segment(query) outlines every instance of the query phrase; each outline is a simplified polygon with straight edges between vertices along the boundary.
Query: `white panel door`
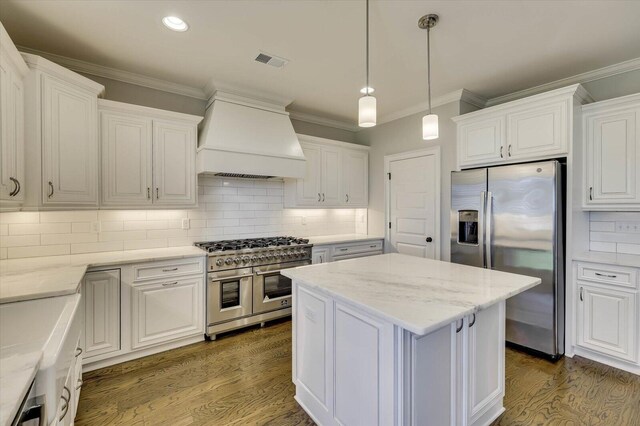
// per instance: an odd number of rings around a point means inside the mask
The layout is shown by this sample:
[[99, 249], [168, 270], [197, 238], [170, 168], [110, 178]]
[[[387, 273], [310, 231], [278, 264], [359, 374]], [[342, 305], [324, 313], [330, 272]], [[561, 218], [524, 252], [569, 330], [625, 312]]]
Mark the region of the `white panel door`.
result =
[[344, 205], [354, 207], [367, 207], [368, 203], [368, 162], [369, 156], [367, 152], [345, 149], [342, 152], [342, 170], [343, 192], [342, 197], [344, 197], [342, 201]]
[[0, 200], [19, 202], [23, 201], [24, 197], [24, 87], [20, 76], [10, 63], [0, 56]]
[[321, 173], [322, 179], [322, 193], [321, 204], [329, 206], [337, 206], [341, 204], [342, 199], [341, 168], [341, 152], [339, 148], [329, 147], [322, 147], [322, 169]]
[[640, 190], [638, 186], [640, 171], [639, 135], [635, 134], [637, 130], [638, 111], [634, 110], [591, 117], [587, 121], [587, 169], [588, 191], [586, 199], [586, 204], [621, 203], [640, 203]]
[[534, 108], [528, 108], [526, 111], [508, 114], [507, 119], [507, 141], [506, 158], [515, 159], [537, 158], [542, 156], [567, 154], [568, 150], [568, 101], [565, 100]]
[[578, 310], [578, 345], [608, 355], [628, 361], [636, 361], [638, 357], [636, 345], [636, 340], [639, 332], [636, 305], [638, 297], [638, 292], [619, 291], [614, 289], [597, 287], [579, 283]]
[[412, 158], [390, 161], [389, 168], [391, 176], [389, 183], [389, 215], [391, 226], [389, 230], [389, 239], [392, 250], [404, 254], [435, 259], [436, 255], [436, 246], [439, 242], [435, 241], [436, 229], [439, 225], [436, 221], [436, 198], [437, 191], [436, 162], [435, 155], [426, 155]]
[[500, 302], [478, 312], [465, 323], [468, 338], [467, 359], [468, 366], [464, 370], [468, 372], [467, 383], [467, 419], [469, 425], [480, 424], [486, 424], [486, 420], [481, 420], [483, 415], [497, 402], [501, 403], [505, 390], [504, 384], [505, 364], [505, 302]]
[[312, 248], [312, 264], [316, 264], [327, 263], [330, 261], [329, 256], [329, 249], [322, 248], [322, 249], [313, 247], [315, 248]]
[[132, 347], [135, 349], [166, 342], [179, 338], [196, 335], [204, 332], [203, 296], [204, 292], [204, 277], [196, 277], [133, 285], [132, 291]]
[[112, 352], [119, 350], [121, 346], [120, 337], [120, 270], [110, 270], [106, 271], [90, 272], [85, 273], [83, 294], [84, 304], [85, 330], [84, 334], [85, 338], [85, 358]]
[[53, 77], [43, 75], [42, 116], [43, 169], [43, 204], [97, 205], [98, 199], [97, 182], [98, 158], [97, 117], [97, 95], [85, 92]]
[[103, 205], [127, 205], [140, 206], [152, 203], [152, 119], [104, 111], [100, 112], [101, 120], [102, 172]]
[[306, 169], [305, 178], [297, 180], [297, 190], [296, 199], [298, 205], [317, 205], [321, 203], [322, 197], [322, 148], [318, 145], [303, 143], [301, 145], [306, 161]]
[[505, 143], [505, 120], [504, 116], [500, 116], [473, 123], [459, 125], [457, 130], [459, 166], [470, 166], [476, 164], [488, 164], [501, 161], [506, 155], [506, 150], [503, 146]]
[[195, 205], [197, 188], [196, 181], [195, 161], [196, 151], [196, 126], [153, 120], [153, 160], [154, 204], [165, 205]]

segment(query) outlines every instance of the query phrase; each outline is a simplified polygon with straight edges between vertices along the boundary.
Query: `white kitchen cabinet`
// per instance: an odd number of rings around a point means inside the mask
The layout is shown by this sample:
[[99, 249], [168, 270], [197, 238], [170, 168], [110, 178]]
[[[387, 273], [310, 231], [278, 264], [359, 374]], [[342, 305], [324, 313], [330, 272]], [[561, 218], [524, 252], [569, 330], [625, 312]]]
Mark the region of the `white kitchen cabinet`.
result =
[[25, 188], [24, 140], [24, 85], [23, 80], [28, 71], [27, 66], [0, 22], [0, 209], [20, 207], [24, 199]]
[[85, 274], [83, 285], [83, 295], [85, 326], [84, 331], [84, 346], [85, 358], [89, 359], [93, 356], [102, 355], [120, 350], [121, 346], [121, 313], [120, 290], [120, 269], [112, 270], [89, 272]]
[[25, 196], [25, 206], [57, 209], [70, 208], [95, 208], [98, 204], [98, 173], [99, 169], [97, 107], [97, 96], [104, 92], [104, 87], [82, 76], [38, 56], [24, 53], [22, 55], [30, 69], [25, 79], [25, 133], [27, 173], [26, 178], [28, 190]]
[[308, 207], [327, 208], [367, 207], [368, 199], [368, 148], [346, 143], [303, 135], [298, 135], [301, 146], [306, 159], [306, 173], [304, 178], [298, 179], [285, 179], [284, 192], [285, 208], [304, 208]]
[[165, 208], [170, 207], [177, 208], [194, 207], [197, 202], [197, 185], [195, 165], [197, 138], [197, 126], [202, 117], [183, 114], [105, 100], [99, 100], [98, 104], [101, 120], [102, 172], [102, 206], [106, 208], [149, 208], [154, 207]]
[[640, 95], [634, 95], [601, 102], [583, 107], [583, 130], [586, 149], [585, 168], [585, 190], [584, 205], [587, 210], [637, 210], [640, 206]]
[[330, 248], [325, 247], [319, 248], [313, 247], [312, 250], [312, 264], [315, 264], [328, 263], [330, 260], [329, 254]]
[[637, 346], [638, 326], [638, 316], [637, 307], [638, 291], [627, 291], [589, 284], [584, 282], [578, 282], [578, 323], [577, 344], [585, 348], [620, 359], [634, 362], [638, 360]]
[[348, 242], [342, 243], [330, 244], [314, 245], [312, 249], [312, 263], [327, 263], [335, 261], [378, 255], [383, 254], [384, 250], [384, 239], [372, 239], [374, 240]]
[[137, 349], [179, 338], [202, 334], [204, 329], [204, 299], [204, 276], [189, 278], [168, 279], [132, 285], [131, 301], [132, 311], [131, 326], [132, 348]]
[[368, 152], [359, 150], [343, 149], [342, 158], [342, 184], [343, 188], [341, 196], [344, 197], [343, 201], [346, 206], [355, 207], [368, 207]]
[[457, 128], [457, 163], [459, 169], [466, 168], [556, 158], [569, 155], [572, 146], [574, 110], [576, 106], [592, 101], [590, 95], [578, 84], [483, 109], [453, 118]]

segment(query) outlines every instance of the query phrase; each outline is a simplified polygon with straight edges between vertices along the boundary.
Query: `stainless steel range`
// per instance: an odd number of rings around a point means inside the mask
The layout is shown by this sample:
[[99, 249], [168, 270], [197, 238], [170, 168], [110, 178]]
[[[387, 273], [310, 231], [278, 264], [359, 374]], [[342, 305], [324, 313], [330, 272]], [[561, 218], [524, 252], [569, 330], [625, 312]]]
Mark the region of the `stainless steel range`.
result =
[[213, 341], [219, 333], [291, 315], [291, 280], [280, 274], [280, 270], [311, 264], [311, 246], [306, 239], [290, 237], [272, 237], [195, 243], [196, 246], [208, 252], [207, 303], [207, 337]]

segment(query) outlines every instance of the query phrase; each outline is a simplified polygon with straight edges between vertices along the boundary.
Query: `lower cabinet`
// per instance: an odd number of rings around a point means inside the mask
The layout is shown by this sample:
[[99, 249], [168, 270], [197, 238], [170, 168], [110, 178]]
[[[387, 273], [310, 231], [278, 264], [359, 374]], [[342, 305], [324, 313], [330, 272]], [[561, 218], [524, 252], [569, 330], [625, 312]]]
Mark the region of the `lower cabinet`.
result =
[[121, 346], [120, 313], [121, 306], [120, 299], [120, 269], [91, 272], [85, 273], [83, 293], [85, 326], [84, 331], [85, 342], [84, 349], [86, 358], [101, 355], [120, 350]]
[[81, 339], [79, 339], [75, 356], [68, 370], [58, 405], [56, 408], [56, 415], [51, 425], [65, 426], [74, 424], [74, 419], [77, 413], [78, 403], [83, 382], [82, 381], [82, 350], [80, 349]]
[[189, 336], [202, 330], [204, 326], [203, 297], [204, 291], [204, 277], [198, 277], [166, 281], [161, 281], [132, 285], [132, 347], [136, 349], [159, 343], [171, 339]]
[[383, 239], [375, 240], [334, 244], [322, 245], [317, 245], [312, 248], [312, 263], [316, 264], [369, 256], [383, 254]]

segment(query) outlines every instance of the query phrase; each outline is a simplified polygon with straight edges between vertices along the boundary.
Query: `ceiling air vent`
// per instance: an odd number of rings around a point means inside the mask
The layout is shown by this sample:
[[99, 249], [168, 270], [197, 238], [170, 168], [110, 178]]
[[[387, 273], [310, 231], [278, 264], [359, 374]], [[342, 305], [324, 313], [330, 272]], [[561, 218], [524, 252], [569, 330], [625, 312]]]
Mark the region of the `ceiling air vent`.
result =
[[260, 52], [255, 59], [255, 61], [272, 66], [277, 68], [281, 68], [289, 62], [287, 59], [268, 54]]

